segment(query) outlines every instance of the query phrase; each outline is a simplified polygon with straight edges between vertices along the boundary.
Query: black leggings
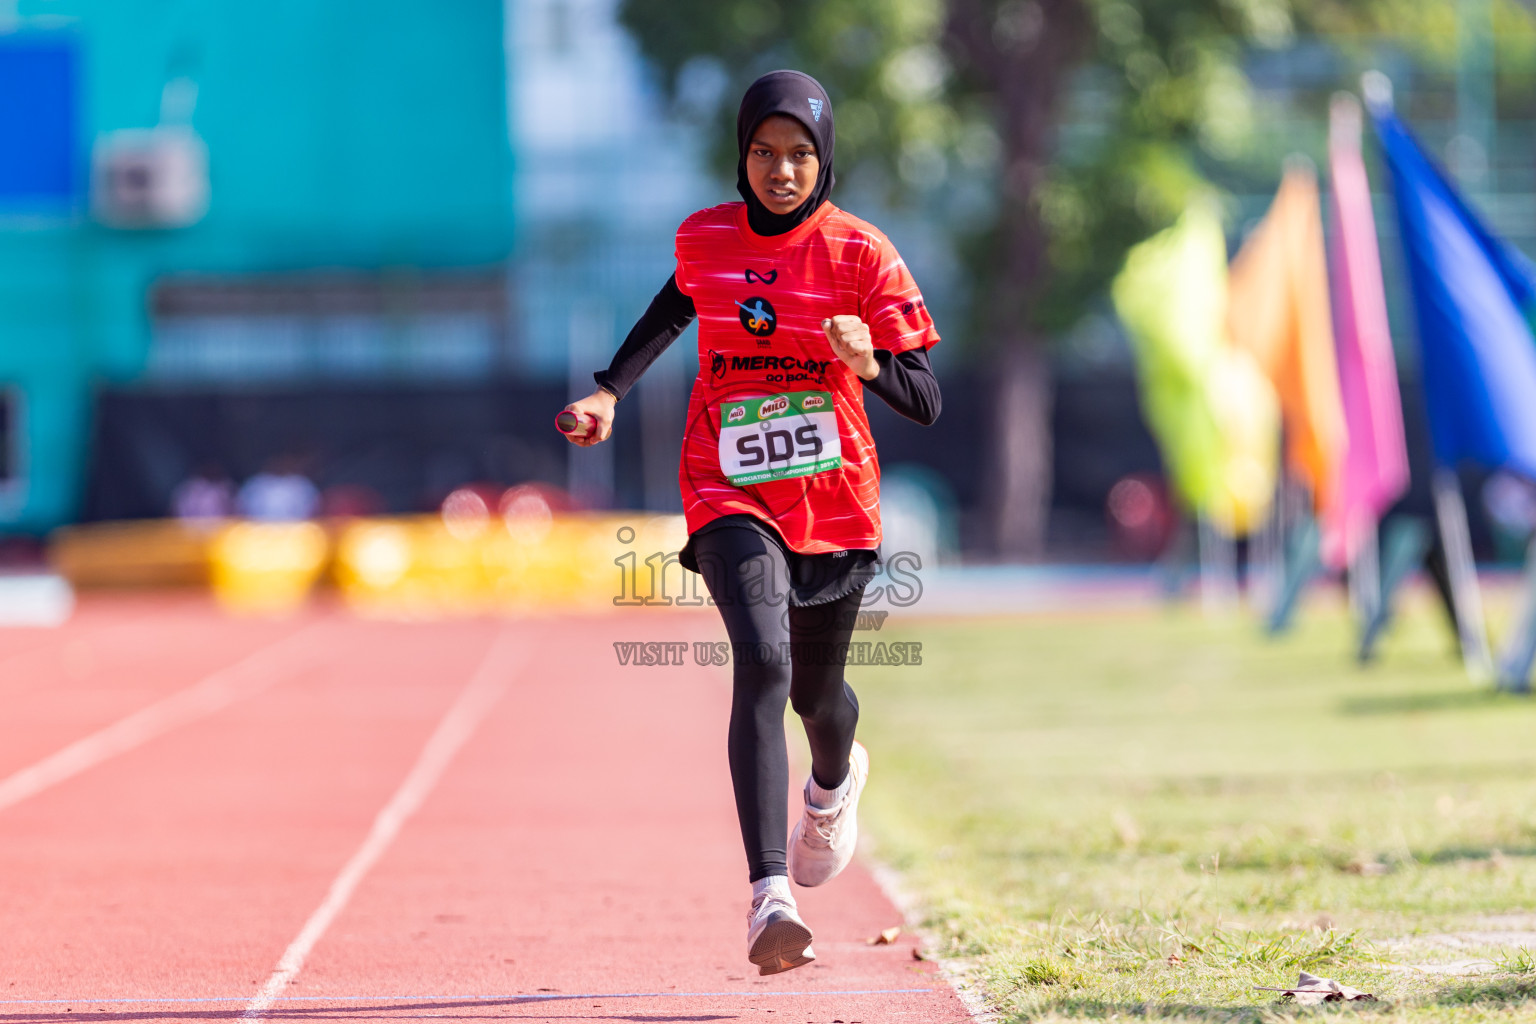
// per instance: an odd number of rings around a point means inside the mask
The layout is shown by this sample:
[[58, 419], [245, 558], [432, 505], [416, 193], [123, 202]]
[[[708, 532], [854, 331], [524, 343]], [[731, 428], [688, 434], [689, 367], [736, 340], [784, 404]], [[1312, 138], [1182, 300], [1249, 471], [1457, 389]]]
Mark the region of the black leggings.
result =
[[788, 604], [790, 574], [784, 551], [753, 528], [727, 527], [704, 532], [693, 539], [699, 568], [724, 620], [733, 655], [733, 692], [728, 741], [728, 752], [738, 815], [752, 882], [773, 874], [786, 874], [788, 764], [783, 713], [787, 699], [803, 721], [811, 751], [813, 777], [823, 788], [835, 788], [845, 780], [859, 712], [857, 698], [844, 679], [846, 652], [862, 597], [862, 588], [826, 604], [798, 608]]

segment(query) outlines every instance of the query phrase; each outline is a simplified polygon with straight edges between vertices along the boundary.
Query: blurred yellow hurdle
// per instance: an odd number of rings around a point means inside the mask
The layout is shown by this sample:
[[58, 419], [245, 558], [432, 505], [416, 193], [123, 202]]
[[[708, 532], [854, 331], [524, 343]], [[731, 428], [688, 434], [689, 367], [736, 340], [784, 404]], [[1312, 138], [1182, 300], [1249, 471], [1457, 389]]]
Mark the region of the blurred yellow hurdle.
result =
[[329, 543], [324, 529], [315, 523], [269, 523], [241, 522], [222, 528], [209, 547], [209, 580], [216, 598], [229, 610], [249, 614], [286, 614], [301, 608], [323, 573], [328, 561]]
[[[686, 585], [675, 556], [687, 538], [683, 516], [643, 513], [555, 513], [535, 493], [515, 494], [494, 513], [473, 495], [445, 503], [442, 515], [354, 519], [326, 524], [231, 521], [194, 525], [168, 521], [78, 526], [55, 537], [55, 562], [77, 587], [195, 585], [205, 580], [221, 605], [238, 614], [283, 616], [301, 610], [320, 584], [333, 583], [347, 606], [364, 615], [411, 619], [474, 615], [605, 610], [620, 606], [665, 607]], [[685, 582], [694, 597], [701, 591], [696, 578]]]

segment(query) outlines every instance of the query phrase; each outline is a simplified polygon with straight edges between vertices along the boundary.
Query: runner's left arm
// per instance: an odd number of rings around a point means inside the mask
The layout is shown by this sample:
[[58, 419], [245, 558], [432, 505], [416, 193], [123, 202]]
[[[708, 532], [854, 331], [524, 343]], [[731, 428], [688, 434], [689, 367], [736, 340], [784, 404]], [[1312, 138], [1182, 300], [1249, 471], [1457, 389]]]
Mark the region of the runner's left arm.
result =
[[864, 379], [866, 389], [878, 395], [897, 413], [926, 427], [935, 422], [940, 413], [942, 396], [927, 351], [940, 339], [923, 297], [907, 266], [886, 236], [874, 231], [871, 242], [864, 250], [860, 315], [868, 325], [874, 348], [873, 357], [879, 368], [875, 377]]
[[622, 400], [647, 369], [688, 326], [696, 318], [696, 308], [691, 298], [680, 290], [674, 273], [663, 286], [640, 319], [636, 323], [613, 358], [608, 369], [594, 374], [597, 385], [614, 396], [615, 400]]
[[887, 405], [899, 414], [924, 426], [931, 426], [940, 414], [942, 402], [939, 384], [933, 372], [927, 349], [920, 347], [896, 353], [883, 349], [876, 349], [874, 356], [881, 370], [873, 379], [863, 381], [865, 388], [879, 396]]

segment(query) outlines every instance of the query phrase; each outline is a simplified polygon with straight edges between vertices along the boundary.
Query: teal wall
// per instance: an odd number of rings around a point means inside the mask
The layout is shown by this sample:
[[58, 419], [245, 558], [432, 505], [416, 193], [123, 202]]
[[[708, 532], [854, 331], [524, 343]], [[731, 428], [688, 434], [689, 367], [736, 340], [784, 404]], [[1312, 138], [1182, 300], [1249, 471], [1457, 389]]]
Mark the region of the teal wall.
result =
[[154, 279], [171, 272], [260, 273], [311, 269], [482, 266], [504, 260], [512, 245], [512, 195], [502, 0], [21, 0], [22, 32], [73, 33], [82, 57], [79, 157], [84, 181], [91, 142], [102, 131], [156, 126], [164, 83], [183, 75], [199, 85], [192, 125], [209, 147], [210, 212], [194, 227], [170, 231], [115, 231], [90, 223], [83, 193], [75, 209], [0, 212], [0, 387], [17, 384], [25, 395], [27, 489], [20, 507], [0, 507], [0, 531], [39, 532], [71, 519], [78, 509], [88, 451], [91, 394], [97, 383], [130, 381], [143, 371], [149, 343], [148, 290]]

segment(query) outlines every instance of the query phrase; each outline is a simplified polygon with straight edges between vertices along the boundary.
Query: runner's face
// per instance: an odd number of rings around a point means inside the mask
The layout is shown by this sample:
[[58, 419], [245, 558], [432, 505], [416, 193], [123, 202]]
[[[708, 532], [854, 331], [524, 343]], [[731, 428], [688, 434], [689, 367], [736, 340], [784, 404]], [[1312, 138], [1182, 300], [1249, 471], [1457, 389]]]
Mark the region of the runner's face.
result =
[[759, 201], [772, 213], [782, 215], [793, 212], [812, 195], [819, 173], [819, 159], [814, 142], [805, 127], [796, 119], [782, 115], [771, 115], [759, 125], [749, 143], [746, 162], [747, 179]]

